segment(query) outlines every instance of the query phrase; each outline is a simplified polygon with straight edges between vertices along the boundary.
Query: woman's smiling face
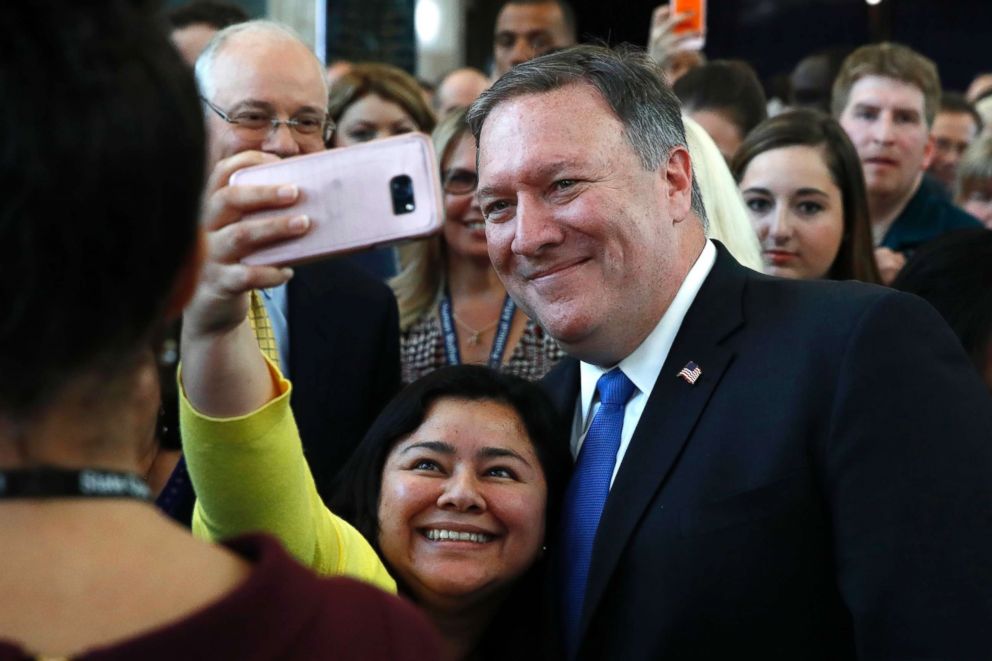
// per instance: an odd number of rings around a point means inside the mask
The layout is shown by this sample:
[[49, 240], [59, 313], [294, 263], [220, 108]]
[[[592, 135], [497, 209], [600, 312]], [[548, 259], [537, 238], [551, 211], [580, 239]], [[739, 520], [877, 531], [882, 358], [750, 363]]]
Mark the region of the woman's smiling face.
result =
[[519, 416], [511, 407], [495, 401], [446, 398], [434, 402], [418, 429], [395, 445], [385, 461], [379, 504], [379, 546], [385, 561], [421, 604], [445, 607], [466, 603], [497, 593], [525, 572], [538, 557], [544, 539], [547, 486], [539, 460]]

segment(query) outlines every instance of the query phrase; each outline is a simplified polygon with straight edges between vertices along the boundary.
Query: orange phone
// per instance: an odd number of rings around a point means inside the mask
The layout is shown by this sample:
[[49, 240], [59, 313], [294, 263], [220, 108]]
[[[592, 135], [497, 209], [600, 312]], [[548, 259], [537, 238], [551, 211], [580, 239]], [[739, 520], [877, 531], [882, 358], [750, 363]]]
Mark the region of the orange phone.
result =
[[671, 10], [673, 14], [692, 12], [692, 16], [676, 25], [674, 32], [678, 35], [695, 35], [695, 38], [687, 40], [680, 48], [687, 50], [701, 50], [705, 44], [706, 22], [706, 0], [671, 0]]
[[306, 235], [278, 243], [245, 257], [241, 263], [253, 265], [288, 265], [427, 236], [440, 230], [443, 222], [443, 200], [437, 162], [430, 138], [417, 132], [391, 138], [285, 159], [278, 162], [242, 169], [233, 174], [229, 182], [234, 185], [296, 184], [300, 190], [299, 200], [290, 207], [245, 214], [245, 220], [305, 213], [311, 220], [311, 229]]

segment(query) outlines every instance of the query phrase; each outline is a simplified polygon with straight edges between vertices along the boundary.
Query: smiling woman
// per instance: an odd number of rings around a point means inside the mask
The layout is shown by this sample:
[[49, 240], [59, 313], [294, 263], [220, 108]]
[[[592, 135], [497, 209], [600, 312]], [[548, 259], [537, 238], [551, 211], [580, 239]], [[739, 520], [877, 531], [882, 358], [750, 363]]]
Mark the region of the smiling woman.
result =
[[[291, 553], [324, 574], [348, 574], [400, 592], [419, 604], [439, 628], [453, 658], [501, 658], [508, 642], [522, 650], [536, 638], [536, 629], [544, 625], [542, 548], [554, 538], [554, 526], [570, 460], [563, 434], [566, 429], [537, 385], [475, 365], [443, 368], [408, 386], [386, 407], [340, 475], [338, 493], [332, 503], [336, 515], [322, 505], [308, 473], [288, 404], [289, 384], [270, 366], [277, 383], [276, 398], [245, 418], [211, 421], [192, 408], [207, 403], [195, 383], [183, 405], [183, 435], [190, 471], [199, 496], [193, 530], [212, 538], [222, 538], [245, 529], [262, 529], [276, 534]], [[246, 359], [228, 365], [226, 387], [235, 391], [249, 379]]]

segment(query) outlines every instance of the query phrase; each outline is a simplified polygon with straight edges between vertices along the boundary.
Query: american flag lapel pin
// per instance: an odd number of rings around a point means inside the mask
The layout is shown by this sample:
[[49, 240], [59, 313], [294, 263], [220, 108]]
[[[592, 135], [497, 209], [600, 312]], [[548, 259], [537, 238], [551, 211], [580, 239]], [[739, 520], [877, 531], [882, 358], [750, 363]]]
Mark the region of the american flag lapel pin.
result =
[[689, 361], [679, 372], [677, 376], [681, 378], [691, 385], [694, 385], [701, 375], [703, 370], [693, 361]]

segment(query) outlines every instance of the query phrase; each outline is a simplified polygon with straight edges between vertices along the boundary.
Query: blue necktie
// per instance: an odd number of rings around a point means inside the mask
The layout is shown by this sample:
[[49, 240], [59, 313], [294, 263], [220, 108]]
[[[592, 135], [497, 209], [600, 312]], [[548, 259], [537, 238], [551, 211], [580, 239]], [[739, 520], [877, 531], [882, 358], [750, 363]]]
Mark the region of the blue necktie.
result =
[[620, 369], [614, 369], [600, 377], [596, 385], [600, 400], [600, 406], [591, 424], [580, 451], [574, 472], [567, 490], [563, 507], [562, 564], [562, 611], [565, 642], [569, 658], [573, 658], [578, 646], [578, 632], [595, 536], [607, 497], [620, 443], [626, 404], [636, 387]]

